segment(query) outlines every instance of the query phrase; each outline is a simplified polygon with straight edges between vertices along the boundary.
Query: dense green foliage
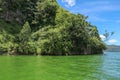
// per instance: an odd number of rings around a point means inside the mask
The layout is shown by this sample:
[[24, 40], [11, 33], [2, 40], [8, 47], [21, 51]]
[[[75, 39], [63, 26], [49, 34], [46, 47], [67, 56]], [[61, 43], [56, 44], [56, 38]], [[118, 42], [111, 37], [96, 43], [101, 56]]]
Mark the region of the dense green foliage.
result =
[[[85, 20], [88, 18], [83, 15], [79, 14], [75, 15], [76, 14], [72, 14], [58, 6], [56, 1], [54, 0], [6, 0], [1, 0], [0, 5], [0, 18], [1, 16], [0, 26], [1, 30], [0, 35], [0, 48], [1, 52], [7, 52], [10, 54], [15, 54], [30, 55], [34, 54], [39, 55], [71, 55], [90, 54], [101, 54], [104, 49], [106, 49], [106, 47], [102, 40], [100, 39], [97, 28]], [[7, 24], [7, 29], [3, 26]], [[20, 26], [23, 25], [23, 28]], [[17, 27], [14, 26], [18, 25], [17, 26]]]

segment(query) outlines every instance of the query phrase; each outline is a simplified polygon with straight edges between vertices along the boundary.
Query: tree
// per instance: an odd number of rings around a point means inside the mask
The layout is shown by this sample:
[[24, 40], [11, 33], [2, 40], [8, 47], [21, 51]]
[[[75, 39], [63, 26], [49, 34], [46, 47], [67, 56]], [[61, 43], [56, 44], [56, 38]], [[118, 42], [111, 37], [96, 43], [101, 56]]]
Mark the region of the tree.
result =
[[88, 52], [86, 53], [93, 54], [97, 54], [102, 53], [104, 52], [102, 51], [106, 49], [106, 45], [105, 44], [101, 39], [100, 37], [96, 26], [92, 26], [92, 24], [90, 30], [89, 35], [90, 33], [88, 44]]
[[10, 54], [15, 54], [16, 50], [17, 45], [18, 46], [15, 42], [15, 37], [13, 35], [9, 34], [5, 31], [3, 31], [5, 30], [1, 31], [0, 36], [0, 52], [8, 52]]
[[[27, 55], [30, 54], [49, 55], [74, 55], [87, 54], [91, 54], [102, 53], [102, 52], [105, 48], [105, 46], [102, 40], [100, 39], [98, 31], [96, 26], [94, 26], [87, 21], [87, 16], [85, 16], [81, 14], [72, 14], [58, 6], [57, 2], [54, 0], [2, 0], [1, 4], [0, 17], [5, 21], [3, 22], [8, 23], [12, 25], [12, 23], [16, 23], [17, 22], [21, 24], [19, 25], [23, 25], [23, 28], [21, 29], [19, 34], [15, 33], [14, 30], [11, 30], [10, 33], [14, 38], [11, 39], [14, 41], [6, 41], [7, 42], [11, 42], [8, 44], [12, 45], [13, 44], [17, 44], [17, 46], [15, 45], [16, 53], [21, 54]], [[10, 40], [6, 37], [4, 37], [3, 36], [5, 34], [2, 34], [1, 42], [3, 37], [4, 38], [6, 38], [5, 39], [3, 43], [5, 43], [5, 40]], [[107, 37], [109, 36], [106, 32], [105, 36]], [[13, 50], [13, 48], [10, 48], [10, 46], [8, 47], [12, 50], [9, 51]], [[1, 20], [0, 23], [2, 23]], [[10, 29], [12, 28], [10, 27], [9, 27]], [[113, 34], [112, 32], [111, 35]]]
[[2, 13], [1, 14], [2, 18], [6, 20], [7, 21], [11, 22], [15, 22], [15, 21], [20, 23], [21, 24], [22, 24], [27, 21], [31, 24], [30, 25], [32, 24], [32, 20], [33, 20], [35, 16], [34, 17], [34, 13], [36, 10], [35, 5], [36, 7], [36, 1], [39, 1], [37, 0], [2, 0], [1, 3], [1, 7]]
[[37, 10], [35, 13], [35, 22], [36, 22], [38, 26], [42, 26], [45, 25], [43, 26], [47, 25], [45, 26], [51, 25], [55, 25], [55, 21], [56, 13], [57, 8], [55, 4], [57, 2], [53, 1], [49, 0], [50, 1], [45, 0], [43, 1], [38, 1], [37, 4], [36, 8]]
[[105, 29], [105, 33], [102, 35], [105, 36], [105, 41], [104, 39], [105, 42], [109, 40], [110, 39], [113, 34], [114, 36], [114, 32], [109, 32], [106, 30]]
[[19, 46], [19, 51], [20, 53], [24, 53], [28, 54], [29, 50], [28, 52], [28, 46], [27, 42], [29, 41], [31, 34], [31, 30], [30, 26], [28, 22], [26, 22], [23, 27], [19, 35], [19, 44], [18, 42]]

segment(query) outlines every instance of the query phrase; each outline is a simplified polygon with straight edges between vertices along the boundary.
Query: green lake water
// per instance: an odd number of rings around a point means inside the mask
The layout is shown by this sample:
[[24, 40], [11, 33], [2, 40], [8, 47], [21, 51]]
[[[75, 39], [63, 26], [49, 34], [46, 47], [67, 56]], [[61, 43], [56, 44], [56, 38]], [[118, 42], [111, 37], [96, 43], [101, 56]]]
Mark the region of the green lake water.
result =
[[107, 52], [103, 55], [97, 55], [79, 56], [0, 56], [0, 80], [120, 80], [120, 53], [116, 52]]

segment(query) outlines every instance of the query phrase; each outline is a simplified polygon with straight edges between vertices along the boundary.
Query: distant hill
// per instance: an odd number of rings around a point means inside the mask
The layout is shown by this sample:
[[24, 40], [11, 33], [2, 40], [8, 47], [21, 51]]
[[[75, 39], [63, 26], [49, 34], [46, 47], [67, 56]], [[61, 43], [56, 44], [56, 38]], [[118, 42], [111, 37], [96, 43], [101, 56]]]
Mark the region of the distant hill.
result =
[[107, 45], [107, 47], [108, 49], [104, 51], [109, 52], [120, 52], [120, 46], [116, 45]]

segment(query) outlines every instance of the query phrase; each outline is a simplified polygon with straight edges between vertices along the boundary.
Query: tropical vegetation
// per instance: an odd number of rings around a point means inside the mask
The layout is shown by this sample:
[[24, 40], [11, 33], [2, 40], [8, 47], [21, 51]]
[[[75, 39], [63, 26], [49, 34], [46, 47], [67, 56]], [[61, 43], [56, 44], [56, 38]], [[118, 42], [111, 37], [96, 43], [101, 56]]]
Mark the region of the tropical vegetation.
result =
[[0, 0], [0, 52], [1, 54], [5, 53], [13, 55], [76, 55], [87, 54], [85, 55], [92, 54], [102, 54], [103, 50], [107, 48], [105, 44], [101, 39], [98, 32], [97, 27], [93, 25], [87, 21], [87, 16], [85, 16], [81, 14], [73, 14], [65, 10], [58, 5], [56, 0]]

